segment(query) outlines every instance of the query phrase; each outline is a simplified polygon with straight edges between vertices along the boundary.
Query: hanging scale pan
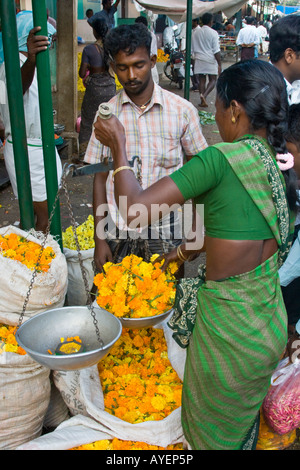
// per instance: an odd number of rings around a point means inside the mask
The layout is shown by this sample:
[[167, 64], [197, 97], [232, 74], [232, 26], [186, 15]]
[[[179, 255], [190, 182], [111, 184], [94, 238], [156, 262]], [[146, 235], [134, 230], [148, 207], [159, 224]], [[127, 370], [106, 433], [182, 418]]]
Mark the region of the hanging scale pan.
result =
[[[74, 370], [89, 367], [99, 362], [109, 351], [113, 345], [120, 337], [122, 330], [122, 325], [118, 318], [98, 306], [94, 305], [93, 307], [98, 326], [101, 333], [101, 342], [99, 342], [98, 336], [91, 320], [91, 314], [89, 306], [75, 306], [63, 307], [45, 311], [25, 321], [18, 329], [16, 335], [16, 339], [19, 345], [37, 362], [53, 370]], [[80, 337], [80, 342], [75, 339], [75, 351], [78, 344], [78, 352], [70, 353], [64, 351], [64, 346], [69, 344], [67, 338]]]
[[[122, 333], [122, 325], [119, 319], [96, 304], [92, 302], [86, 274], [83, 264], [76, 229], [76, 225], [66, 184], [67, 168], [65, 166], [61, 179], [61, 184], [55, 199], [44, 239], [41, 245], [41, 250], [24, 303], [16, 333], [16, 339], [19, 345], [37, 362], [53, 370], [74, 370], [93, 366], [106, 355]], [[78, 255], [79, 262], [87, 296], [87, 306], [71, 306], [58, 308], [46, 311], [36, 315], [23, 323], [22, 322], [33, 285], [37, 272], [37, 268], [48, 236], [52, 219], [61, 188], [64, 189], [70, 214]]]

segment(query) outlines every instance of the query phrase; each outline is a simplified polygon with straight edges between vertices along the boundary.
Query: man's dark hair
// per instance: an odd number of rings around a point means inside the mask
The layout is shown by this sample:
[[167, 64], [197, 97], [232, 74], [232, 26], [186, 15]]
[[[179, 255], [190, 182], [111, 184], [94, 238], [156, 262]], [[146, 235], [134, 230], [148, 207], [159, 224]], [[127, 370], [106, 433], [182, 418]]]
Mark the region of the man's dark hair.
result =
[[204, 13], [201, 19], [202, 19], [202, 23], [203, 25], [207, 25], [211, 23], [213, 18], [213, 15], [211, 13], [207, 12], [208, 13]]
[[246, 19], [246, 23], [249, 25], [251, 25], [255, 23], [256, 21], [256, 19], [252, 16], [247, 16]]
[[141, 47], [145, 47], [150, 57], [151, 42], [152, 38], [150, 33], [147, 28], [145, 28], [144, 24], [138, 23], [127, 25], [121, 25], [117, 27], [110, 30], [105, 39], [105, 47], [109, 55], [113, 58], [117, 55], [119, 51], [125, 51], [129, 55], [134, 53], [137, 48]]
[[269, 42], [270, 59], [272, 63], [277, 63], [284, 55], [285, 49], [291, 48], [295, 53], [299, 54], [300, 50], [300, 15], [289, 15], [279, 19], [271, 28], [269, 34]]
[[145, 25], [147, 27], [148, 27], [148, 23], [147, 18], [143, 16], [140, 16], [135, 19], [135, 23], [141, 23]]

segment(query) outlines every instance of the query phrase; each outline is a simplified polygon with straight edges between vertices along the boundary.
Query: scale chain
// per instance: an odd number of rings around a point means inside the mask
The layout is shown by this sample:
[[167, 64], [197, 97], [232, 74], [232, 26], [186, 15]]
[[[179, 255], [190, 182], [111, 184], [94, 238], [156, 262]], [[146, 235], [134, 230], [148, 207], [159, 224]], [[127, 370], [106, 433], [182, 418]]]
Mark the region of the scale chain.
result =
[[61, 191], [63, 188], [67, 200], [67, 204], [68, 208], [74, 235], [76, 246], [78, 254], [79, 263], [87, 295], [88, 305], [93, 321], [95, 328], [98, 341], [103, 346], [104, 344], [101, 338], [97, 320], [92, 301], [91, 295], [89, 289], [86, 273], [83, 263], [77, 234], [76, 229], [76, 224], [70, 200], [66, 183], [66, 179], [68, 172], [68, 167], [69, 166], [65, 165], [61, 178], [60, 185], [57, 192], [49, 218], [47, 227], [45, 233], [45, 237], [41, 244], [41, 248], [38, 259], [33, 272], [28, 291], [26, 295], [22, 310], [16, 330], [21, 326], [29, 299], [36, 275], [37, 275], [37, 270], [48, 236], [50, 232], [51, 222], [55, 212], [56, 206]]

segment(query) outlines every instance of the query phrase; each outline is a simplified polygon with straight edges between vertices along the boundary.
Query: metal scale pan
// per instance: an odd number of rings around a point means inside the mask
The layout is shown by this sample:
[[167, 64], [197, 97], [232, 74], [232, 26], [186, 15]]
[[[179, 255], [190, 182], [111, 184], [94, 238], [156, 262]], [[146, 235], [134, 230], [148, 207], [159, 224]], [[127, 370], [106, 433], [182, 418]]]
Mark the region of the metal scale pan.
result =
[[[113, 345], [120, 337], [122, 330], [121, 322], [114, 315], [99, 307], [94, 306], [94, 311], [101, 335], [102, 344], [99, 343], [88, 306], [70, 306], [48, 310], [36, 315], [22, 324], [18, 329], [16, 335], [16, 339], [18, 343], [36, 362], [47, 367], [52, 370], [75, 370], [92, 366], [99, 362], [109, 351]], [[78, 335], [82, 341], [83, 351], [78, 353], [62, 355], [50, 354], [47, 350], [55, 351], [62, 337], [66, 338]]]

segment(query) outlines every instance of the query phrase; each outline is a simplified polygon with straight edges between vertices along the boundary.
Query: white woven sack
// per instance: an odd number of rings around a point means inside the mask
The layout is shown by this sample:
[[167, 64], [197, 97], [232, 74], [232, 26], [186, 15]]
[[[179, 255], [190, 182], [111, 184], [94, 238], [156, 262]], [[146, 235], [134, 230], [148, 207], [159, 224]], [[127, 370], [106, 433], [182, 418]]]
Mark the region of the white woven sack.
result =
[[3, 352], [0, 357], [0, 450], [12, 450], [24, 443], [32, 440], [41, 435], [45, 415], [49, 404], [50, 396], [50, 383], [49, 376], [50, 370], [40, 365], [34, 361], [27, 355], [20, 355], [9, 352]]
[[[49, 235], [45, 246], [51, 246], [55, 253], [55, 257], [51, 262], [48, 272], [40, 273], [36, 275], [24, 316], [24, 321], [39, 313], [49, 309], [61, 307], [64, 305], [68, 279], [67, 272], [67, 264], [64, 254], [61, 252], [59, 244]], [[0, 323], [12, 325], [17, 325], [30, 284], [33, 272], [20, 262], [6, 258], [0, 255]], [[36, 243], [41, 244], [43, 240], [44, 235], [36, 232], [26, 232], [13, 226], [8, 226], [0, 229], [0, 235], [6, 235], [12, 233], [22, 236]]]
[[52, 431], [64, 421], [69, 419], [70, 416], [68, 408], [61, 395], [59, 391], [51, 378], [51, 373], [50, 378], [51, 389], [50, 400], [49, 404], [44, 420], [43, 427], [47, 432]]
[[[64, 248], [64, 253], [66, 258], [68, 271], [68, 283], [67, 298], [69, 306], [79, 306], [87, 304], [87, 293], [85, 287], [79, 262], [78, 254], [76, 250], [72, 250], [68, 248]], [[94, 277], [94, 272], [92, 264], [94, 257], [94, 248], [86, 250], [80, 250], [83, 266], [86, 274], [89, 287], [89, 291], [92, 289]]]
[[[183, 432], [181, 424], [181, 407], [175, 410], [168, 416], [160, 421], [150, 421], [134, 424], [128, 423], [112, 415], [104, 410], [104, 400], [97, 366], [92, 367], [76, 371], [60, 372], [54, 372], [53, 378], [57, 387], [61, 392], [64, 399], [72, 415], [80, 414], [91, 418], [104, 426], [117, 438], [125, 440], [142, 441], [148, 444], [161, 446], [165, 447], [183, 440]], [[178, 346], [173, 339], [165, 322], [157, 327], [163, 328], [168, 347], [168, 355], [171, 363], [180, 378], [182, 379], [186, 355], [186, 351]]]

